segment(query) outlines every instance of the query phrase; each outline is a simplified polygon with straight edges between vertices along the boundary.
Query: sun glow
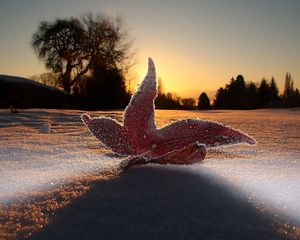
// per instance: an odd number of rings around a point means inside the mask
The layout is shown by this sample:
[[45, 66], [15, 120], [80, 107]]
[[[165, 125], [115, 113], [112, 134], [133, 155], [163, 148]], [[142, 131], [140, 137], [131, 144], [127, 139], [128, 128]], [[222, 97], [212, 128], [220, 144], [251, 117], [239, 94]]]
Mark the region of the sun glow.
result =
[[[193, 98], [198, 98], [201, 92], [206, 91], [209, 96], [213, 97], [218, 86], [217, 82], [213, 81], [213, 79], [220, 79], [220, 77], [216, 75], [210, 74], [209, 71], [205, 71], [206, 66], [199, 61], [198, 60], [199, 64], [188, 61], [177, 56], [161, 56], [153, 57], [156, 62], [157, 68], [156, 72], [157, 78], [162, 82], [162, 88], [164, 93], [172, 93], [179, 97], [186, 98], [192, 97]], [[145, 61], [139, 61], [133, 70], [136, 74], [131, 84], [131, 90], [134, 91], [146, 74], [147, 66]], [[147, 59], [146, 56], [140, 59]]]

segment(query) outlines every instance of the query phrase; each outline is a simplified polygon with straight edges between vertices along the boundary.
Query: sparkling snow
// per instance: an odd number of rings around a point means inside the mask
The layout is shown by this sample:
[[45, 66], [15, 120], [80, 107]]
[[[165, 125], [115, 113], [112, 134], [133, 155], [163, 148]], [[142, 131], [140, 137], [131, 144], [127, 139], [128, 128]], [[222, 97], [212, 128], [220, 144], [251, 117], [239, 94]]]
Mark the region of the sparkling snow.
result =
[[[248, 198], [248, 201], [268, 213], [286, 222], [299, 225], [300, 221], [300, 121], [300, 110], [256, 110], [249, 111], [157, 111], [157, 125], [161, 126], [171, 121], [189, 117], [193, 117], [222, 122], [247, 133], [255, 138], [258, 143], [255, 147], [242, 145], [211, 149], [203, 163], [189, 166], [166, 166], [174, 168], [182, 168], [195, 174], [206, 175], [218, 181], [234, 193]], [[100, 173], [117, 168], [122, 159], [108, 152], [88, 131], [79, 118], [82, 111], [32, 109], [30, 110], [21, 110], [22, 114], [11, 114], [9, 110], [0, 110], [0, 203], [16, 201], [18, 196], [29, 196], [35, 191], [42, 191], [70, 181], [75, 177], [79, 177], [92, 173]], [[96, 116], [100, 114], [122, 121], [122, 112], [115, 112], [90, 112], [91, 116]]]

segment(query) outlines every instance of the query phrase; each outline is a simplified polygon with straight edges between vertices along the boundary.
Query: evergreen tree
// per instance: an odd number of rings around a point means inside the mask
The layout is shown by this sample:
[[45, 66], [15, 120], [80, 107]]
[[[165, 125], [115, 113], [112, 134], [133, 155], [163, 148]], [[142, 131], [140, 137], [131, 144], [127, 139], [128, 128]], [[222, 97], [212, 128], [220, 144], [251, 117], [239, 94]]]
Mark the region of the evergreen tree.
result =
[[245, 108], [250, 109], [258, 108], [259, 101], [258, 90], [255, 84], [256, 83], [250, 82], [246, 87], [246, 93], [247, 91], [246, 97]]
[[205, 110], [210, 109], [210, 100], [206, 93], [204, 92], [202, 92], [199, 97], [198, 99], [198, 103], [197, 105], [198, 109]]
[[224, 88], [220, 87], [217, 91], [216, 96], [214, 102], [214, 108], [217, 109], [223, 109], [227, 108], [227, 92]]
[[272, 107], [278, 107], [280, 102], [279, 91], [276, 83], [274, 78], [272, 76], [269, 88], [270, 99], [269, 106]]
[[246, 102], [246, 93], [247, 89], [246, 88], [246, 84], [243, 76], [242, 75], [238, 75], [236, 79], [232, 78], [230, 82], [230, 83], [225, 86], [225, 89], [221, 88], [218, 90], [214, 104], [216, 108], [240, 109], [241, 109], [245, 108]]
[[232, 78], [229, 84], [226, 84], [225, 88], [220, 87], [217, 91], [216, 96], [214, 102], [214, 107], [217, 109], [249, 109], [258, 108], [277, 107], [282, 106], [282, 101], [286, 107], [291, 107], [300, 106], [300, 98], [298, 89], [294, 90], [293, 80], [288, 72], [285, 79], [285, 86], [284, 91], [282, 97], [279, 96], [279, 91], [275, 80], [272, 76], [270, 83], [265, 79], [263, 78], [258, 87], [252, 82], [246, 84], [243, 75], [238, 75], [236, 79]]
[[266, 79], [262, 79], [262, 80], [258, 89], [259, 99], [259, 107], [266, 108], [264, 107], [268, 107], [268, 103], [270, 98], [269, 87], [268, 83]]

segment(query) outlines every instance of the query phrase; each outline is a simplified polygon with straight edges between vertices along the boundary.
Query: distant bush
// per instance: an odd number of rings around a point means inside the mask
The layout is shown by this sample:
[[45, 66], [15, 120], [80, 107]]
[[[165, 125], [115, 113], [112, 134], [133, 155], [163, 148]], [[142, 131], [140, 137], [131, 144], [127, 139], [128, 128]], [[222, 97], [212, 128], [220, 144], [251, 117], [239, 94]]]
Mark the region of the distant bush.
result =
[[175, 99], [171, 93], [163, 94], [165, 93], [159, 93], [156, 99], [155, 98], [155, 103], [156, 109], [182, 109], [182, 107], [180, 103], [180, 99]]

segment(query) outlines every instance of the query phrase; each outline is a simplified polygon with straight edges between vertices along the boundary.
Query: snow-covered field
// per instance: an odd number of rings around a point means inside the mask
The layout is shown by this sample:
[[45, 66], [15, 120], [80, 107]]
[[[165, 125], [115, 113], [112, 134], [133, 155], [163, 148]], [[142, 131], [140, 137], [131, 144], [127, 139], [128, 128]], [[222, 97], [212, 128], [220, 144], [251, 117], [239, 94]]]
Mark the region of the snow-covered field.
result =
[[[189, 166], [143, 166], [137, 168], [144, 169], [162, 169], [181, 172], [194, 176], [205, 177], [238, 198], [245, 199], [263, 215], [284, 225], [286, 230], [300, 235], [299, 229], [300, 221], [300, 110], [256, 110], [249, 111], [156, 111], [157, 123], [159, 127], [171, 121], [189, 117], [195, 117], [222, 122], [247, 133], [255, 138], [258, 143], [255, 147], [241, 145], [212, 149], [203, 163]], [[7, 110], [0, 110], [0, 204], [17, 204], [20, 199], [29, 198], [37, 192], [42, 193], [47, 190], [57, 188], [78, 178], [91, 174], [106, 174], [117, 169], [121, 159], [103, 148], [100, 143], [91, 135], [80, 120], [81, 111], [71, 110], [58, 110], [30, 109], [23, 110], [21, 114], [12, 114]], [[89, 112], [93, 117], [101, 114], [122, 120], [122, 112], [116, 111], [112, 112]], [[192, 188], [196, 189], [199, 187], [196, 181]], [[176, 181], [170, 184], [177, 185]], [[128, 171], [134, 173], [135, 169]]]
[[87, 173], [101, 171], [117, 164], [112, 159], [102, 154], [104, 150], [99, 147], [100, 143], [90, 136], [81, 122], [79, 116], [79, 112], [48, 110], [30, 110], [24, 111], [19, 115], [5, 114], [3, 110], [0, 115], [0, 160], [1, 164], [0, 169], [1, 174], [0, 181], [0, 202], [6, 202], [11, 200], [21, 194], [30, 196], [30, 191], [48, 189], [62, 182], [70, 181], [74, 177]]

